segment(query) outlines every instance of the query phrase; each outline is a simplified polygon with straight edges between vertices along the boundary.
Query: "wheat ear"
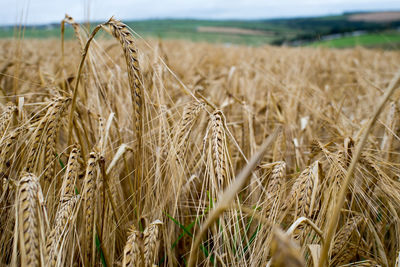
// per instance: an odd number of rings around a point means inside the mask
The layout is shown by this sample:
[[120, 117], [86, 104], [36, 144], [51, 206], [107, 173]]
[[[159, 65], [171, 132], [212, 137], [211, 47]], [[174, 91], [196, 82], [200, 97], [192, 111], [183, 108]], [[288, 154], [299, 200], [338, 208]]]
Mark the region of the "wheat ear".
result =
[[44, 175], [45, 181], [49, 181], [54, 175], [55, 164], [56, 152], [56, 144], [58, 132], [60, 125], [60, 120], [62, 112], [65, 110], [66, 106], [69, 102], [71, 98], [57, 98], [54, 102], [50, 113], [47, 119], [46, 139], [45, 154], [45, 165], [46, 169]]
[[160, 220], [157, 220], [148, 225], [143, 234], [144, 238], [144, 256], [145, 266], [152, 266], [155, 261], [155, 259], [157, 255], [157, 244], [159, 236], [159, 228], [162, 223]]
[[80, 150], [75, 146], [71, 151], [68, 161], [65, 176], [62, 184], [61, 191], [60, 200], [61, 202], [65, 202], [71, 199], [75, 194], [75, 183], [79, 169], [79, 161], [78, 161], [80, 154]]
[[[12, 163], [12, 159], [10, 156], [10, 154], [12, 146], [15, 142], [19, 134], [19, 130], [14, 130], [9, 134], [4, 142], [1, 147], [0, 158], [0, 179], [5, 178], [7, 178], [10, 171], [10, 168]], [[0, 193], [2, 190], [2, 188], [0, 188]]]
[[283, 161], [279, 162], [277, 162], [277, 164], [273, 166], [272, 172], [268, 185], [266, 194], [268, 203], [270, 203], [270, 207], [268, 207], [267, 217], [273, 216], [274, 217], [276, 216], [280, 206], [280, 202], [283, 197], [282, 195], [283, 191], [283, 186], [284, 180], [286, 173], [286, 163]]
[[18, 202], [18, 221], [21, 263], [22, 266], [40, 266], [40, 243], [39, 238], [40, 233], [39, 224], [38, 200], [39, 186], [38, 180], [35, 175], [28, 173], [24, 173], [19, 183]]
[[335, 239], [334, 244], [331, 252], [332, 258], [339, 256], [341, 255], [338, 255], [344, 252], [345, 252], [347, 245], [352, 236], [353, 232], [357, 229], [358, 225], [362, 222], [362, 217], [360, 216], [355, 216], [355, 217], [348, 219], [345, 225], [340, 229], [336, 235], [334, 241]]
[[71, 221], [74, 215], [76, 205], [80, 197], [79, 195], [78, 195], [71, 198], [67, 201], [61, 204], [61, 208], [59, 210], [56, 215], [55, 221], [55, 225], [51, 231], [48, 237], [46, 246], [48, 261], [47, 259], [47, 263], [51, 266], [57, 266], [58, 257], [62, 255], [62, 243], [65, 247], [64, 240], [68, 232]]
[[119, 41], [122, 47], [126, 62], [128, 73], [128, 79], [134, 113], [133, 115], [136, 141], [135, 146], [134, 160], [136, 165], [135, 176], [134, 190], [137, 196], [136, 204], [139, 206], [138, 208], [140, 211], [140, 202], [142, 183], [142, 144], [143, 126], [144, 122], [141, 118], [145, 118], [144, 111], [144, 106], [143, 85], [140, 77], [141, 73], [140, 71], [137, 51], [132, 33], [131, 33], [126, 25], [120, 21], [111, 18], [105, 25], [110, 27], [112, 35]]
[[200, 111], [204, 108], [205, 104], [201, 102], [194, 101], [187, 104], [184, 109], [182, 117], [179, 123], [179, 127], [177, 133], [175, 137], [175, 143], [177, 147], [176, 150], [177, 159], [182, 161], [184, 151], [184, 147], [190, 135], [192, 129]]
[[111, 28], [112, 35], [119, 41], [122, 47], [124, 54], [128, 70], [128, 76], [131, 93], [132, 102], [134, 110], [134, 124], [136, 132], [136, 137], [139, 150], [141, 149], [142, 123], [142, 117], [144, 101], [143, 94], [142, 84], [140, 80], [140, 71], [137, 53], [133, 36], [126, 25], [120, 21], [111, 18], [105, 25], [109, 25]]
[[136, 230], [136, 228], [132, 225], [129, 231], [129, 235], [126, 243], [124, 249], [122, 266], [125, 267], [132, 267], [141, 266], [143, 265], [141, 247], [140, 242], [141, 240], [140, 236], [140, 232]]
[[0, 117], [0, 139], [3, 137], [9, 127], [12, 122], [13, 116], [17, 108], [15, 105], [9, 104], [4, 112]]
[[213, 160], [215, 173], [217, 180], [218, 187], [221, 189], [227, 181], [227, 166], [225, 150], [225, 134], [224, 127], [223, 116], [221, 111], [215, 111], [211, 116], [212, 140], [211, 139]]
[[84, 236], [85, 244], [85, 263], [88, 264], [90, 263], [93, 241], [94, 216], [95, 202], [96, 181], [95, 172], [96, 172], [97, 156], [95, 152], [91, 152], [87, 164], [86, 173], [84, 181], [83, 197], [84, 201], [84, 206], [83, 208], [85, 216], [85, 232]]

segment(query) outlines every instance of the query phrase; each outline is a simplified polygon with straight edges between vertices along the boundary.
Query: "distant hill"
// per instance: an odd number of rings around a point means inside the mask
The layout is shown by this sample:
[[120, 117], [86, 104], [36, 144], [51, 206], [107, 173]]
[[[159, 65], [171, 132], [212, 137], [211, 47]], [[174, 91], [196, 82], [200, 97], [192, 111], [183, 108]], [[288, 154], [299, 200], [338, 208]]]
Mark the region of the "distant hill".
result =
[[[123, 21], [142, 37], [152, 38], [181, 39], [189, 39], [195, 41], [200, 41], [252, 45], [262, 45], [266, 44], [281, 45], [304, 45], [316, 42], [324, 42], [351, 36], [373, 34], [377, 36], [388, 34], [394, 36], [399, 34], [400, 24], [400, 12], [390, 11], [392, 12], [371, 12], [345, 13], [340, 15], [316, 17], [280, 19], [252, 20], [206, 20], [184, 19], [157, 19], [134, 21]], [[25, 28], [24, 38], [44, 38], [53, 37], [58, 38], [60, 34], [59, 23], [39, 26], [29, 26]], [[0, 37], [15, 37], [15, 31], [10, 27], [0, 27]], [[66, 28], [66, 38], [73, 38], [73, 32], [70, 26]], [[352, 42], [362, 46], [362, 42]], [[379, 42], [379, 38], [372, 46]], [[391, 37], [390, 40], [398, 40]], [[383, 43], [387, 42], [382, 38]]]

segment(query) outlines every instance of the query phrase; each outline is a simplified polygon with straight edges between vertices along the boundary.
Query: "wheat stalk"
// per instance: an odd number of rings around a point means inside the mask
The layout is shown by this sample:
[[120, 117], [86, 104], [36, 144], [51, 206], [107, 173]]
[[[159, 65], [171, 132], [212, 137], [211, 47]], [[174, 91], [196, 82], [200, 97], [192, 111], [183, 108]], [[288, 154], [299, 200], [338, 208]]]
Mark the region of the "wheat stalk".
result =
[[381, 267], [381, 265], [376, 262], [376, 261], [372, 259], [369, 259], [367, 260], [360, 261], [356, 262], [352, 262], [351, 264], [347, 264], [343, 266], [356, 267]]
[[273, 161], [275, 162], [283, 159], [286, 149], [286, 144], [285, 133], [282, 131], [279, 135], [276, 142], [275, 143], [273, 149]]
[[384, 134], [380, 148], [384, 154], [384, 159], [388, 161], [390, 157], [391, 148], [393, 140], [394, 134], [396, 132], [396, 128], [398, 119], [397, 117], [398, 113], [397, 110], [397, 106], [395, 102], [391, 102], [389, 112], [387, 116], [386, 123], [385, 133]]

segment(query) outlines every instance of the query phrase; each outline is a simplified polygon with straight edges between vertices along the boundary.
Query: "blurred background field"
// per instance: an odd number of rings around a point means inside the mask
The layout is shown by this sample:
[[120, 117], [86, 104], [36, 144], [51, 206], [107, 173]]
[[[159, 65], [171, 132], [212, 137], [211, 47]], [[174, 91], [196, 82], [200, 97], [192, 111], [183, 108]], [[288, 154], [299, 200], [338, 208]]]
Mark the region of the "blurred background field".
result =
[[[233, 44], [262, 46], [268, 44], [294, 46], [319, 46], [341, 48], [360, 46], [389, 49], [398, 49], [400, 45], [400, 12], [364, 12], [344, 13], [340, 15], [334, 15], [317, 17], [253, 20], [232, 20], [172, 19], [152, 19], [132, 21], [127, 22], [128, 26], [142, 37], [149, 38], [178, 39], [185, 39], [199, 42], [224, 43], [228, 45]], [[6, 26], [0, 27], [0, 37], [8, 38], [22, 35], [26, 38], [60, 38], [59, 23], [21, 27], [15, 26]], [[69, 27], [66, 32], [66, 38], [73, 38], [73, 30]], [[98, 23], [93, 22], [91, 27]]]

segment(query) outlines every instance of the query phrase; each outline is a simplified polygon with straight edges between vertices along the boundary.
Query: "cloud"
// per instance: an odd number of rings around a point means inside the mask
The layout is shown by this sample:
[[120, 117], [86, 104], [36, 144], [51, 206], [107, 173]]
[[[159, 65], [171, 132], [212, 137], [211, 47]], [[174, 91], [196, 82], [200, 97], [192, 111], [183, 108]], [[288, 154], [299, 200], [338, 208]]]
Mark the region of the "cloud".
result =
[[1, 0], [0, 13], [0, 24], [13, 24], [23, 22], [29, 24], [37, 24], [55, 22], [59, 22], [66, 12], [79, 21], [86, 20], [88, 11], [92, 20], [104, 20], [113, 15], [122, 19], [171, 18], [202, 18], [223, 19], [230, 18], [245, 19], [291, 17], [296, 16], [311, 16], [340, 13], [344, 11], [365, 10], [400, 10], [400, 1], [386, 0], [327, 0], [323, 1], [309, 0], [282, 0], [276, 1], [254, 0], [186, 0], [156, 0], [152, 1], [144, 0], [115, 0], [111, 1], [95, 0]]

